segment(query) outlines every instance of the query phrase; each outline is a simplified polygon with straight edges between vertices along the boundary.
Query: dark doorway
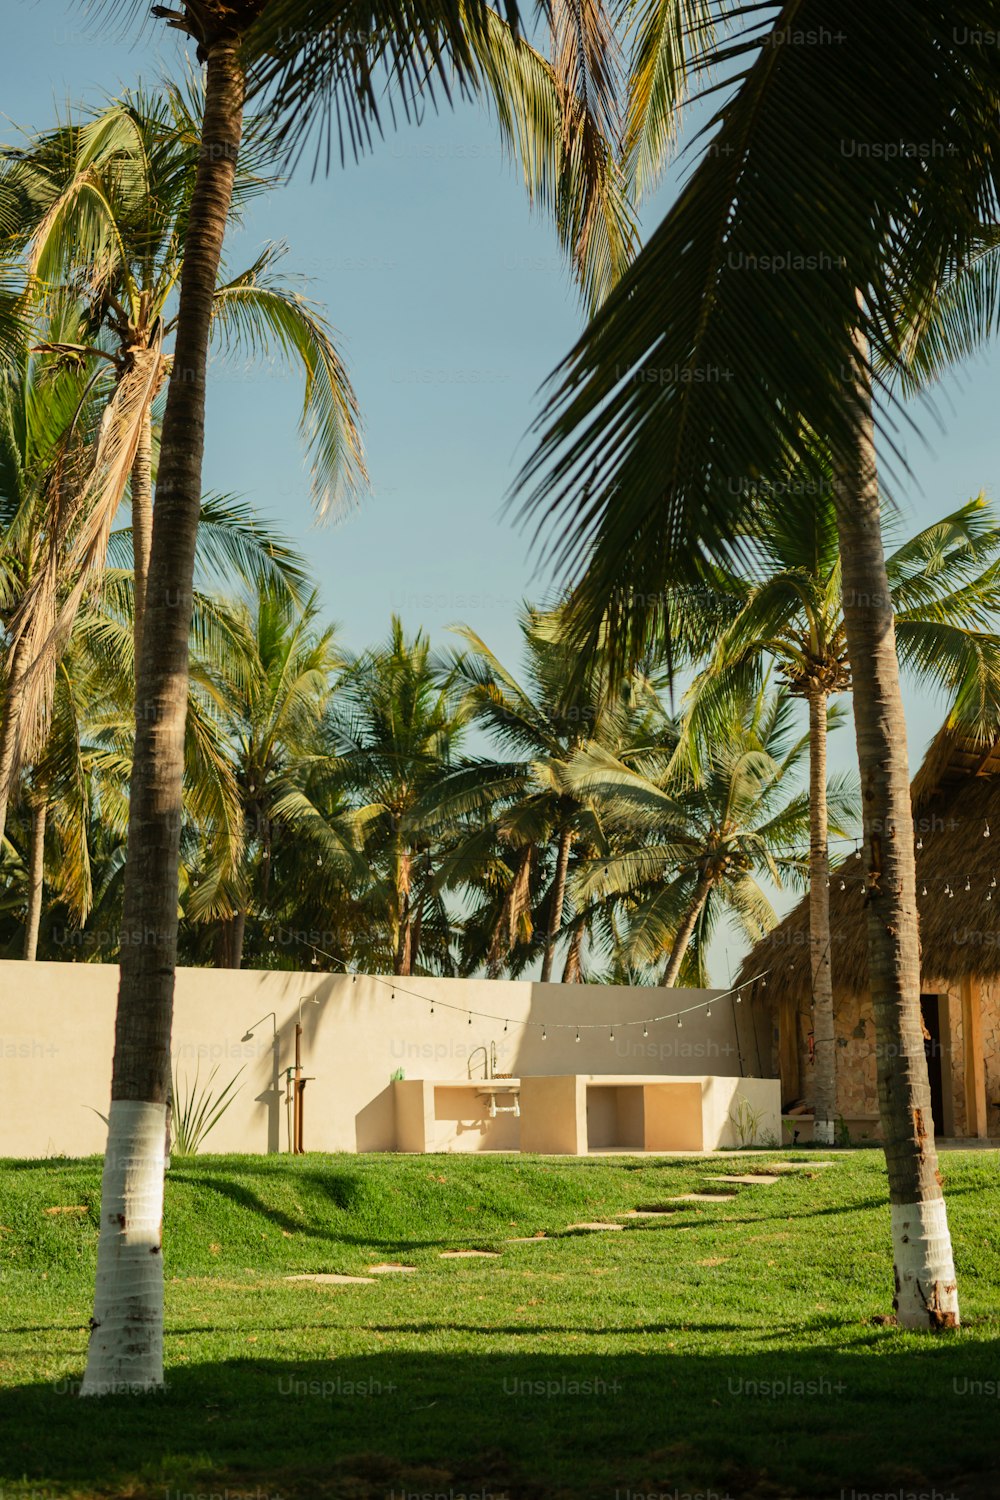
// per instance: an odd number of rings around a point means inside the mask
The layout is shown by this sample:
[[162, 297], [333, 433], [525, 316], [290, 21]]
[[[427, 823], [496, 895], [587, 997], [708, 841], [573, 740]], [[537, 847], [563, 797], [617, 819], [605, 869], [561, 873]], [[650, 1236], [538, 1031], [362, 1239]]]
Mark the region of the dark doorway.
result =
[[921, 1008], [924, 1032], [924, 1046], [929, 1078], [934, 1131], [937, 1138], [944, 1135], [943, 1054], [939, 997], [935, 995], [921, 995]]

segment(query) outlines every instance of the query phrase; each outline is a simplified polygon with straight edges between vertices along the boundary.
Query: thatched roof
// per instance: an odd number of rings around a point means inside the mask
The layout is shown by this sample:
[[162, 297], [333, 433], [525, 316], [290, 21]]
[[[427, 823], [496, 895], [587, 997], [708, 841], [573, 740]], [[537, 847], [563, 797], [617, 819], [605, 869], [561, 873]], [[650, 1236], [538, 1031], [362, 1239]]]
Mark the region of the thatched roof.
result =
[[[983, 978], [1000, 975], [1000, 742], [980, 748], [950, 731], [942, 730], [932, 743], [912, 784], [922, 971], [927, 980], [956, 981], [969, 974]], [[868, 988], [868, 960], [862, 858], [853, 854], [832, 871], [830, 891], [832, 972], [835, 994], [862, 994]], [[736, 983], [745, 983], [755, 974], [768, 970], [767, 986], [760, 994], [770, 1005], [785, 997], [805, 998], [810, 984], [808, 899], [804, 897], [776, 928], [752, 950], [741, 967]]]

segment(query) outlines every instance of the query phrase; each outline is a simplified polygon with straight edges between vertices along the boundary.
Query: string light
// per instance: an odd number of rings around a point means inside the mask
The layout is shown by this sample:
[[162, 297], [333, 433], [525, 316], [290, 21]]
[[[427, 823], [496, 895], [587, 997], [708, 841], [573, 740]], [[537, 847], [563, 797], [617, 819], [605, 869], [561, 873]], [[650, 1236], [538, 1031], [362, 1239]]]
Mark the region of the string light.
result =
[[682, 1028], [682, 1018], [679, 1014], [677, 1020], [677, 1025], [678, 1029]]
[[923, 849], [924, 846], [923, 841], [921, 836], [917, 841], [916, 848], [918, 851]]
[[929, 893], [928, 892], [926, 884], [924, 883], [921, 889], [921, 894], [925, 896]]
[[842, 877], [839, 883], [839, 889], [842, 891], [846, 889], [846, 883]]
[[991, 835], [990, 826], [988, 821], [986, 821], [984, 826], [983, 837], [988, 839]]
[[614, 1042], [614, 1029], [612, 1024], [609, 1028], [609, 1041]]
[[964, 888], [966, 892], [967, 891], [971, 890], [971, 879], [967, 875]]
[[[508, 1033], [512, 1018], [490, 1012], [473, 1011], [465, 1004], [455, 1004], [408, 989], [376, 974], [363, 976], [348, 970], [346, 961], [311, 944], [306, 944], [313, 951], [312, 966], [317, 966], [321, 957], [340, 967], [346, 977], [350, 972], [351, 984], [356, 985], [360, 976], [390, 989], [390, 998], [395, 1001], [397, 989], [405, 996], [426, 1002], [432, 1015], [439, 1009], [464, 1012], [470, 1027], [475, 1016], [488, 1021], [503, 1022], [503, 1032]], [[643, 1036], [648, 1038], [650, 1025], [676, 1019], [678, 1027], [683, 1027], [683, 1015], [704, 1011], [707, 1019], [711, 1014], [713, 998], [685, 1007], [684, 1011], [610, 1022], [555, 1022], [556, 1030], [573, 1030], [575, 1041], [582, 1041], [582, 1030], [609, 1025], [609, 1039], [614, 1040], [615, 1026], [641, 1026]], [[715, 995], [714, 1000], [732, 998], [737, 1005], [742, 1003], [742, 987], [734, 987]], [[524, 1027], [534, 1025], [541, 1027], [543, 1041], [548, 1039], [548, 1022], [523, 1021], [513, 1017], [515, 1024]], [[769, 971], [762, 971], [745, 982], [766, 987]], [[794, 968], [794, 959], [789, 966]]]

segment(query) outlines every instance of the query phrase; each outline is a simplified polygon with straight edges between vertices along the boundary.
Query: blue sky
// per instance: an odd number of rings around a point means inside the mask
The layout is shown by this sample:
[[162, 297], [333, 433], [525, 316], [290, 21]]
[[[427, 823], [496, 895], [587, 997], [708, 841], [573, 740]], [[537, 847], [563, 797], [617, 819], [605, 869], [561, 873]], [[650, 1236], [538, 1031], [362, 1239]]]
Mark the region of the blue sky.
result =
[[[582, 327], [580, 306], [548, 223], [528, 207], [522, 185], [482, 107], [463, 105], [387, 136], [367, 158], [313, 179], [307, 161], [290, 183], [256, 203], [227, 255], [232, 270], [242, 269], [266, 240], [287, 241], [286, 268], [310, 277], [310, 294], [328, 310], [361, 403], [373, 492], [360, 509], [332, 524], [314, 525], [297, 431], [301, 387], [280, 368], [212, 367], [205, 488], [243, 494], [303, 546], [319, 582], [326, 611], [341, 625], [344, 643], [355, 650], [384, 635], [393, 610], [447, 644], [446, 626], [460, 620], [473, 626], [506, 661], [518, 659], [515, 613], [520, 598], [542, 596], [551, 582], [501, 506], [518, 466], [531, 450], [525, 434], [538, 411], [537, 390]], [[0, 137], [13, 141], [16, 126], [44, 129], [73, 102], [94, 102], [141, 77], [148, 85], [184, 69], [183, 39], [152, 21], [131, 37], [91, 14], [97, 8], [58, 0], [6, 0], [0, 79]], [[943, 426], [926, 423], [925, 440], [905, 440], [915, 479], [900, 497], [908, 532], [983, 490], [995, 498], [1000, 460], [1000, 354], [993, 351], [939, 395]], [[917, 763], [941, 716], [942, 704], [908, 689], [910, 760]], [[674, 175], [646, 211], [646, 224], [654, 227], [671, 198]], [[834, 738], [833, 761], [849, 765], [854, 745], [848, 729]]]

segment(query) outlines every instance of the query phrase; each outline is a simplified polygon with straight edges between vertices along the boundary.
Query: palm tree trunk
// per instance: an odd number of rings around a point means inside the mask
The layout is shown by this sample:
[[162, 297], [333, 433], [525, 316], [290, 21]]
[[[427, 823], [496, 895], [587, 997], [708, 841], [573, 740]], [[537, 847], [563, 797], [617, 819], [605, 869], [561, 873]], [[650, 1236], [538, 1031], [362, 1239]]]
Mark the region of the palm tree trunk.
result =
[[693, 898], [678, 929], [673, 947], [661, 979], [661, 986], [672, 987], [675, 983], [694, 930], [705, 904], [711, 885], [711, 878], [704, 871], [699, 877]]
[[573, 933], [567, 954], [561, 981], [563, 984], [580, 983], [582, 979], [582, 969], [580, 960], [584, 931], [582, 923]]
[[222, 969], [241, 969], [246, 919], [247, 912], [241, 908], [232, 917], [220, 919], [214, 945], [214, 959], [216, 967]]
[[137, 448], [130, 475], [134, 582], [134, 638], [136, 663], [141, 653], [142, 626], [145, 611], [152, 532], [152, 408], [147, 408], [143, 416]]
[[[878, 1095], [888, 1177], [895, 1269], [895, 1306], [901, 1326], [934, 1329], [958, 1325], [959, 1307], [947, 1215], [938, 1175], [920, 1005], [920, 965], [913, 834], [905, 721], [900, 689], [894, 623], [882, 544], [874, 433], [869, 390], [859, 376], [855, 393], [860, 408], [852, 440], [835, 458], [835, 500], [843, 575], [844, 616], [853, 683], [853, 699], [861, 785], [870, 981], [875, 1021]], [[860, 360], [867, 361], [867, 350], [859, 334], [855, 342]]]
[[44, 875], [44, 847], [47, 812], [47, 805], [43, 797], [32, 807], [31, 824], [31, 840], [29, 866], [28, 906], [27, 910], [23, 956], [26, 961], [36, 961], [42, 904]]
[[562, 924], [569, 861], [573, 836], [570, 829], [564, 828], [560, 835], [556, 866], [550, 903], [542, 969], [540, 978], [542, 982], [550, 982], [557, 940]]
[[409, 976], [412, 968], [412, 940], [410, 898], [412, 874], [412, 865], [410, 853], [404, 848], [398, 853], [396, 874], [398, 926], [394, 971], [397, 976]]
[[195, 546], [200, 507], [208, 343], [213, 303], [241, 135], [244, 88], [236, 38], [226, 37], [206, 43], [206, 88], [201, 144], [189, 215], [172, 369], [163, 428], [141, 655], [138, 663], [135, 752], [131, 788], [121, 963], [108, 1137], [104, 1164], [95, 1302], [82, 1396], [162, 1387], [163, 1276], [161, 1246], [165, 1133], [170, 1076], [170, 1045], [176, 948], [181, 792]]
[[827, 787], [827, 696], [821, 687], [809, 690], [810, 861], [809, 915], [810, 919], [810, 963], [813, 1007], [814, 1063], [814, 1139], [824, 1144], [833, 1144], [835, 1136], [836, 1102], [836, 1057], [834, 1003], [832, 980], [829, 881]]
[[0, 717], [0, 848], [5, 835], [7, 814], [12, 787], [16, 738], [21, 709], [23, 680], [26, 668], [24, 642], [19, 640], [10, 654], [8, 665], [8, 675]]

